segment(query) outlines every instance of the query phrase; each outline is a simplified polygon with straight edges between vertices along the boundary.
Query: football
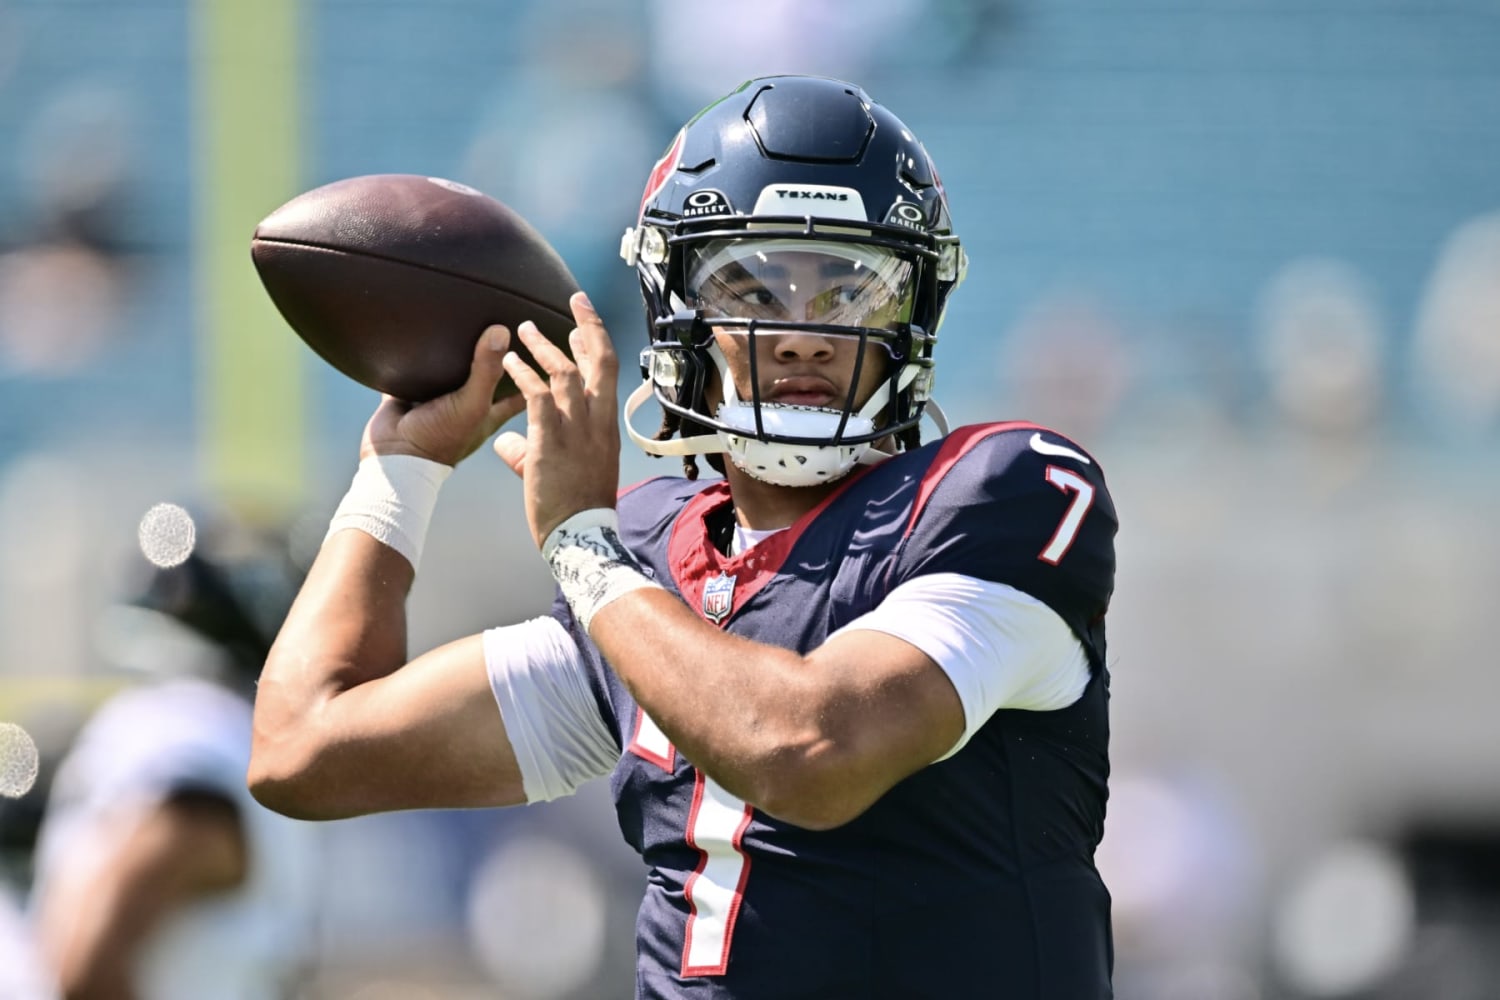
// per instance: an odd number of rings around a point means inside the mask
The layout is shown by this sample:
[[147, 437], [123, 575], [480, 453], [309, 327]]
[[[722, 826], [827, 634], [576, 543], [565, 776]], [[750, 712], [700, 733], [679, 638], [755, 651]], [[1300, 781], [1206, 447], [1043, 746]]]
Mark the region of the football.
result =
[[[532, 320], [547, 338], [567, 350], [567, 338], [574, 325], [567, 300], [579, 287], [562, 259], [538, 231], [510, 207], [468, 186], [440, 178], [401, 174], [378, 174], [343, 179], [301, 194], [271, 213], [254, 229], [250, 255], [264, 287], [287, 324], [328, 364], [361, 384], [407, 401], [421, 402], [453, 390], [466, 380], [478, 336], [490, 324], [504, 324], [513, 332], [522, 321]], [[497, 387], [496, 399], [516, 389], [506, 378]], [[517, 339], [512, 346], [530, 365], [533, 360]]]

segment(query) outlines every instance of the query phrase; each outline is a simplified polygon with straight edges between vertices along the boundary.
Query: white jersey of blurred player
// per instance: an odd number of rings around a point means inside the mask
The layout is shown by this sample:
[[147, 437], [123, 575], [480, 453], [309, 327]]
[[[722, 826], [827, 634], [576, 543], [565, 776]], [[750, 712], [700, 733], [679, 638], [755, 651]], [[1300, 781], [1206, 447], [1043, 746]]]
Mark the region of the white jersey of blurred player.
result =
[[90, 878], [145, 812], [181, 791], [208, 792], [233, 802], [241, 818], [250, 862], [246, 882], [232, 891], [190, 903], [166, 917], [139, 952], [135, 984], [139, 995], [150, 1000], [201, 1000], [206, 997], [233, 997], [239, 1000], [280, 1000], [291, 995], [296, 980], [307, 971], [315, 947], [316, 825], [293, 821], [262, 808], [248, 793], [245, 780], [251, 737], [252, 708], [248, 701], [223, 687], [197, 679], [178, 679], [125, 691], [103, 706], [84, 727], [57, 773], [37, 847], [33, 901], [45, 899], [52, 880]]
[[10, 1000], [53, 1000], [55, 993], [50, 986], [39, 957], [36, 944], [29, 925], [24, 917], [20, 903], [6, 886], [0, 884], [0, 996]]

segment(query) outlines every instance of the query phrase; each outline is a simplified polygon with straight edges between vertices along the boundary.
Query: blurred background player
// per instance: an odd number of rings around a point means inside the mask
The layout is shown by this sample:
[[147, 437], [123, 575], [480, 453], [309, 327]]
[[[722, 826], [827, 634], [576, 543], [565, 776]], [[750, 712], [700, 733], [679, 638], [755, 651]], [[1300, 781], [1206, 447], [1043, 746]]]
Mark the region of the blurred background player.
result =
[[25, 916], [19, 895], [4, 881], [0, 879], [0, 996], [14, 1000], [43, 1000], [52, 996], [50, 978], [42, 964], [31, 927]]
[[182, 508], [164, 507], [177, 537], [192, 548], [176, 565], [159, 566], [138, 555], [125, 601], [105, 611], [100, 643], [115, 663], [141, 677], [104, 703], [86, 722], [55, 773], [36, 848], [31, 910], [40, 951], [67, 999], [196, 1000], [213, 997], [277, 1000], [292, 995], [314, 947], [314, 830], [259, 807], [245, 789], [254, 684], [274, 630], [299, 578], [279, 539], [231, 522], [196, 526]]

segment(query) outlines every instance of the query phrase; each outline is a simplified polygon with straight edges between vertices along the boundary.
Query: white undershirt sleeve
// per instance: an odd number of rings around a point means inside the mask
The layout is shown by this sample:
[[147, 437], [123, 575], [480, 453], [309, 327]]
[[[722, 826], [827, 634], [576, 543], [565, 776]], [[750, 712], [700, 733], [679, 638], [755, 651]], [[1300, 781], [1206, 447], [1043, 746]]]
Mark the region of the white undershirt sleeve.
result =
[[921, 575], [898, 585], [878, 607], [844, 626], [839, 632], [857, 629], [878, 631], [902, 639], [924, 652], [944, 670], [958, 693], [965, 715], [965, 732], [941, 760], [960, 750], [994, 713], [1001, 708], [1047, 711], [1068, 707], [1081, 696], [1091, 676], [1086, 651], [1066, 623], [1045, 603], [1012, 587], [950, 572]]
[[546, 801], [571, 794], [588, 780], [609, 774], [619, 760], [619, 745], [605, 721], [589, 685], [583, 657], [571, 635], [554, 618], [543, 616], [510, 626], [485, 631], [482, 638], [488, 676], [519, 768], [528, 802]]

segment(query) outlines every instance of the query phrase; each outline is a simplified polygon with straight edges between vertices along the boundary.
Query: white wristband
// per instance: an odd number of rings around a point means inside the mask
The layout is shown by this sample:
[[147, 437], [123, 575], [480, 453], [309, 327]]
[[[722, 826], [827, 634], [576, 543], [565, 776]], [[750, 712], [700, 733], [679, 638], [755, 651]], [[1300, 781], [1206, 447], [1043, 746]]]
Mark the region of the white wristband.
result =
[[543, 543], [542, 554], [575, 616], [587, 632], [596, 613], [608, 604], [632, 591], [644, 588], [663, 588], [644, 574], [639, 563], [618, 536], [618, 514], [613, 508], [597, 508], [579, 512], [555, 528]]
[[414, 456], [398, 455], [373, 455], [361, 461], [350, 487], [332, 517], [325, 539], [344, 529], [360, 530], [397, 551], [411, 563], [414, 571], [418, 568], [428, 528], [441, 486], [453, 470], [452, 466]]

